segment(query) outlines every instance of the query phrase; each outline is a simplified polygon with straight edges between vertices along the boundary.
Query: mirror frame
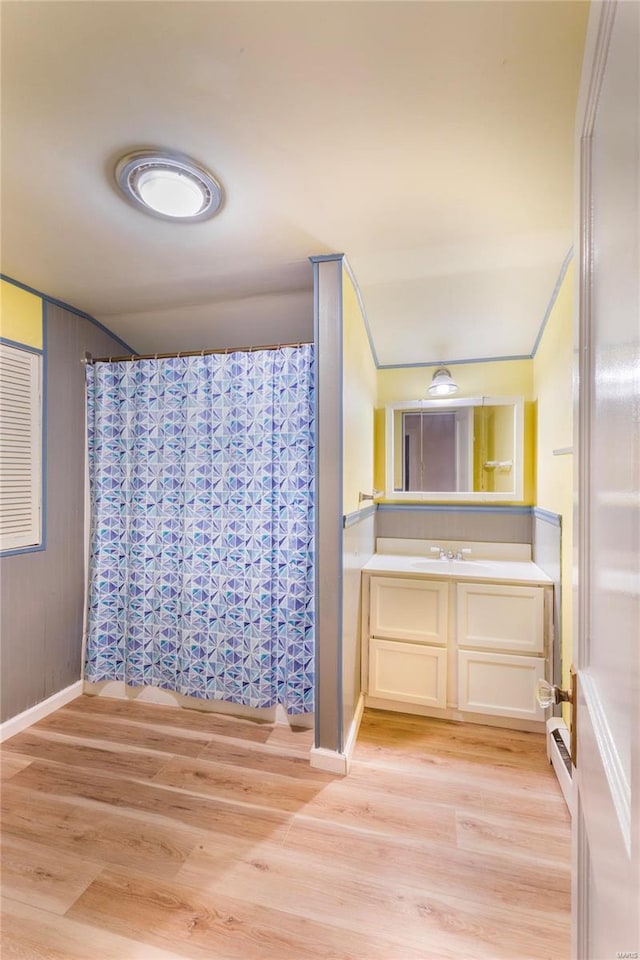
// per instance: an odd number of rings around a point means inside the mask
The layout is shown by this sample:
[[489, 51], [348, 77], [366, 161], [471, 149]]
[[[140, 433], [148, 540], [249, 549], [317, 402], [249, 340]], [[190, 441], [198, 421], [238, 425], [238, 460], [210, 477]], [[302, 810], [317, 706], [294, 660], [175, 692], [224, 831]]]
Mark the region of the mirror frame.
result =
[[[523, 501], [524, 497], [524, 399], [520, 397], [484, 397], [419, 400], [397, 402], [386, 406], [385, 433], [385, 499], [391, 501], [438, 502], [442, 503], [459, 502], [478, 503], [482, 502], [515, 503]], [[441, 409], [445, 410], [473, 406], [503, 406], [508, 405], [514, 407], [513, 456], [513, 489], [507, 492], [459, 491], [394, 491], [394, 416], [397, 411], [415, 411]]]

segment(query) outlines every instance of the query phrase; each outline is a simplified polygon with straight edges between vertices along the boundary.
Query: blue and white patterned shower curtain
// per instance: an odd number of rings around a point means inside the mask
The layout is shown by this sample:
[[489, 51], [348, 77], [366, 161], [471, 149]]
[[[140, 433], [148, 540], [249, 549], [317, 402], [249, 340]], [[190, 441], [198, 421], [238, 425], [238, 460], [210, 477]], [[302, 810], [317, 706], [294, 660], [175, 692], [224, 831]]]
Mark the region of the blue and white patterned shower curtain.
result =
[[261, 708], [283, 703], [290, 715], [313, 711], [314, 676], [313, 517], [314, 459], [313, 346], [88, 365], [88, 435], [92, 517], [91, 560], [86, 676], [89, 681], [119, 680], [133, 686], [152, 685], [203, 699], [219, 699]]

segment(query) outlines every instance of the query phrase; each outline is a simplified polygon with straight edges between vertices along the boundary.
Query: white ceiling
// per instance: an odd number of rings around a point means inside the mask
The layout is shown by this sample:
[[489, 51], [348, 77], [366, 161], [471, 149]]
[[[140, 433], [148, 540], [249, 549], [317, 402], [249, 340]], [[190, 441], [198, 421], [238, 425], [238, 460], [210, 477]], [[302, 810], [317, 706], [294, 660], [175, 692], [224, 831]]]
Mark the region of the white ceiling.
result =
[[[117, 2], [2, 2], [2, 272], [92, 314], [141, 352], [179, 350], [308, 339], [312, 331], [311, 255], [346, 252], [360, 287], [379, 361], [381, 365], [530, 354], [572, 236], [573, 122], [587, 11], [582, 2], [457, 2]], [[226, 205], [214, 220], [192, 225], [166, 223], [142, 214], [122, 201], [112, 184], [112, 166], [121, 154], [140, 146], [160, 146], [184, 151], [212, 170], [226, 189]]]

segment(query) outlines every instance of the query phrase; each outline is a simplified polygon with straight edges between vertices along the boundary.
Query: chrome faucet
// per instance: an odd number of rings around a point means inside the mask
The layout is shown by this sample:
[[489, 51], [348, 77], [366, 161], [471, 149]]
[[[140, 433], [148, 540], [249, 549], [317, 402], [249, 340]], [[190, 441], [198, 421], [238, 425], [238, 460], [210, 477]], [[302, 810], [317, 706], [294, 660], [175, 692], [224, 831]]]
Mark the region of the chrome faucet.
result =
[[442, 546], [435, 546], [430, 548], [430, 552], [438, 554], [438, 559], [443, 560], [456, 560], [460, 561], [464, 560], [465, 556], [472, 553], [471, 548], [461, 548], [455, 553], [451, 550], [445, 551]]
[[433, 553], [438, 553], [438, 559], [443, 560], [449, 559], [453, 559], [455, 557], [451, 551], [447, 552], [440, 546], [430, 547], [430, 551]]

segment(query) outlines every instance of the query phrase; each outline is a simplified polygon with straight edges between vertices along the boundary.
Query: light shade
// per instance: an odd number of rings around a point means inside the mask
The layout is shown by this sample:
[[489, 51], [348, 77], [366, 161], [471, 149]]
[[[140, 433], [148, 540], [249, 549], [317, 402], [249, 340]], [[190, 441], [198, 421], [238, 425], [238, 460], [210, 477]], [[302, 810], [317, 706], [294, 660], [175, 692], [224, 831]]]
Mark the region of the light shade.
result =
[[146, 150], [127, 154], [118, 161], [115, 170], [116, 182], [127, 200], [151, 215], [165, 219], [190, 222], [207, 219], [215, 215], [221, 207], [223, 199], [222, 188], [211, 174], [188, 157], [179, 153], [160, 150]]
[[453, 380], [450, 372], [447, 368], [441, 367], [434, 372], [432, 382], [428, 388], [428, 394], [435, 396], [447, 396], [456, 393], [459, 389], [457, 384]]

